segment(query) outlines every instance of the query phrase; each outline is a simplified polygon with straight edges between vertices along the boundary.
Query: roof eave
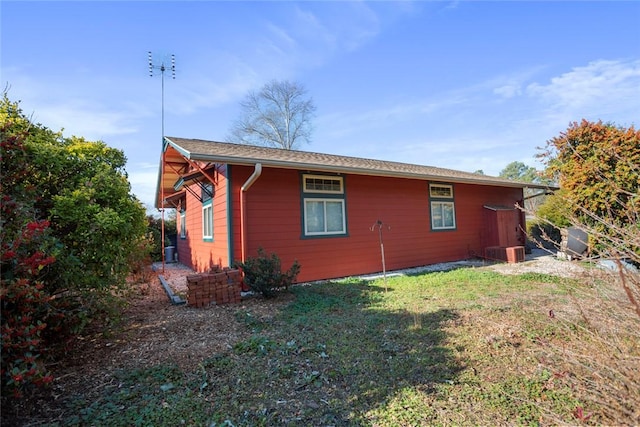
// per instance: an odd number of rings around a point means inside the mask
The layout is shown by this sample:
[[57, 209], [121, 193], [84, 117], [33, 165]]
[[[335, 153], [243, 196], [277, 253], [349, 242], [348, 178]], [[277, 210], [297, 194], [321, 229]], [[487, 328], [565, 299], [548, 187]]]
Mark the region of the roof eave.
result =
[[418, 179], [428, 181], [442, 181], [471, 184], [479, 184], [493, 186], [517, 188], [556, 189], [554, 187], [529, 183], [498, 181], [479, 178], [471, 178], [404, 172], [340, 166], [323, 164], [297, 162], [279, 161], [271, 159], [257, 158], [246, 158], [234, 156], [226, 156], [206, 154], [191, 153], [191, 160], [250, 166], [260, 162], [263, 166], [279, 168], [305, 170], [312, 170], [328, 172], [357, 174], [399, 178]]

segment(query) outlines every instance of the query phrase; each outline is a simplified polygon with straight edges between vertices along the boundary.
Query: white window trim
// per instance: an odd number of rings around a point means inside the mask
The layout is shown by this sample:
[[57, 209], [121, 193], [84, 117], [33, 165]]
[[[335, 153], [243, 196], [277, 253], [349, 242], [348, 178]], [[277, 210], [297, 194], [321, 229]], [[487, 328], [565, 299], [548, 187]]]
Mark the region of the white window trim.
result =
[[[436, 199], [453, 199], [454, 194], [453, 191], [453, 185], [449, 184], [444, 184], [430, 183], [429, 186], [429, 193], [431, 198]], [[450, 195], [443, 195], [433, 194], [433, 187], [448, 188], [450, 191]]]
[[[453, 201], [435, 200], [430, 201], [431, 211], [431, 226], [433, 230], [449, 230], [456, 229], [455, 203]], [[433, 215], [434, 208], [434, 204], [446, 205], [450, 205], [452, 209], [453, 213], [453, 226], [437, 226], [434, 222], [435, 219]]]
[[[202, 205], [202, 227], [203, 239], [213, 240], [213, 204], [209, 202]], [[207, 227], [205, 223], [207, 216], [206, 211], [209, 210], [210, 212], [211, 223], [210, 226], [209, 235], [205, 234]]]
[[[308, 193], [313, 193], [336, 194], [344, 194], [344, 182], [343, 177], [337, 176], [318, 175], [304, 174], [303, 177], [303, 192]], [[309, 178], [313, 179], [332, 180], [339, 181], [340, 185], [340, 190], [327, 190], [307, 189], [307, 179]]]
[[[305, 236], [319, 236], [342, 235], [346, 235], [346, 223], [345, 200], [341, 198], [304, 198], [304, 214], [304, 224]], [[319, 232], [313, 232], [308, 230], [307, 211], [307, 202], [323, 202], [324, 212], [324, 217], [325, 231]], [[338, 231], [326, 231], [327, 221], [326, 202], [340, 203], [342, 211], [342, 230]]]

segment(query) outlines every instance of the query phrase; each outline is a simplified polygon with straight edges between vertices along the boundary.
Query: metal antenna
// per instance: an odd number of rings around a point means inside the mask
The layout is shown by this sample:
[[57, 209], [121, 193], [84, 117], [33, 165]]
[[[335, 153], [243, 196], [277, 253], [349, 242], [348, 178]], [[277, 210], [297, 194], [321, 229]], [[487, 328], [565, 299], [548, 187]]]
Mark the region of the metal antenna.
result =
[[161, 240], [162, 262], [162, 272], [164, 275], [165, 263], [165, 231], [164, 206], [165, 202], [164, 193], [164, 165], [165, 161], [164, 148], [164, 138], [165, 134], [164, 129], [164, 77], [165, 71], [170, 70], [172, 75], [172, 79], [175, 79], [175, 55], [171, 54], [170, 59], [170, 66], [165, 65], [166, 56], [158, 63], [154, 64], [151, 51], [148, 51], [149, 74], [152, 78], [154, 75], [154, 70], [159, 70], [161, 77], [161, 93], [162, 99], [161, 104], [161, 113], [162, 145], [161, 172], [160, 186], [161, 192]]
[[153, 60], [151, 51], [148, 51], [149, 74], [152, 78], [154, 75], [154, 70], [160, 70], [161, 80], [162, 104], [161, 108], [162, 134], [162, 139], [164, 142], [164, 79], [165, 71], [170, 70], [172, 75], [172, 79], [175, 79], [176, 75], [175, 57], [174, 53], [170, 55], [170, 65], [165, 65], [165, 60], [168, 59], [165, 55], [159, 63], [154, 63]]

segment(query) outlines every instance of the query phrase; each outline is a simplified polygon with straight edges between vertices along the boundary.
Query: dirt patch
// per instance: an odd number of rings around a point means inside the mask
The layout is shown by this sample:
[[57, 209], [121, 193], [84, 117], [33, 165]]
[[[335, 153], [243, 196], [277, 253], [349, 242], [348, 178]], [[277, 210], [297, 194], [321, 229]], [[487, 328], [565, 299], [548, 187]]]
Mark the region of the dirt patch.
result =
[[[148, 283], [137, 285], [139, 292], [131, 301], [123, 315], [124, 322], [117, 331], [106, 336], [101, 330], [78, 338], [75, 346], [65, 359], [52, 366], [55, 378], [51, 387], [31, 399], [27, 399], [18, 407], [12, 409], [13, 415], [3, 414], [3, 425], [38, 425], [42, 422], [65, 419], [60, 403], [65, 397], [73, 395], [99, 395], [100, 389], [113, 384], [115, 380], [114, 373], [120, 370], [133, 370], [171, 363], [186, 371], [193, 371], [201, 361], [230, 348], [236, 343], [249, 337], [250, 331], [236, 320], [238, 312], [250, 313], [254, 318], [266, 320], [276, 315], [281, 308], [293, 299], [293, 294], [285, 294], [268, 301], [256, 296], [246, 296], [241, 303], [199, 308], [172, 304], [158, 278], [161, 270], [152, 274]], [[174, 291], [186, 294], [186, 276], [195, 272], [179, 264], [165, 268], [163, 276], [168, 280]]]

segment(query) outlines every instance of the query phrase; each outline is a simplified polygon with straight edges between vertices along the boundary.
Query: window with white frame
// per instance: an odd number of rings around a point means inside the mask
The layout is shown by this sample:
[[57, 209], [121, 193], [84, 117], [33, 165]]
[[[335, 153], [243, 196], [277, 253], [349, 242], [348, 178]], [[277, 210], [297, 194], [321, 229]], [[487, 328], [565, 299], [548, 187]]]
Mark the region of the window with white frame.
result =
[[182, 208], [180, 212], [180, 237], [183, 239], [187, 238], [186, 237], [186, 209]]
[[344, 178], [339, 176], [309, 175], [304, 173], [303, 178], [303, 210], [302, 217], [303, 225], [303, 235], [311, 237], [319, 236], [346, 235], [346, 217], [344, 183]]
[[439, 184], [435, 183], [429, 185], [430, 208], [431, 220], [431, 226], [432, 230], [449, 230], [456, 229], [455, 206], [453, 192], [453, 185], [447, 184]]
[[202, 212], [203, 222], [202, 228], [203, 232], [203, 240], [213, 240], [213, 206], [210, 200], [207, 204], [203, 204]]
[[213, 241], [213, 202], [212, 204], [213, 196], [213, 186], [210, 184], [204, 184], [201, 189], [202, 207], [202, 223], [203, 241]]

